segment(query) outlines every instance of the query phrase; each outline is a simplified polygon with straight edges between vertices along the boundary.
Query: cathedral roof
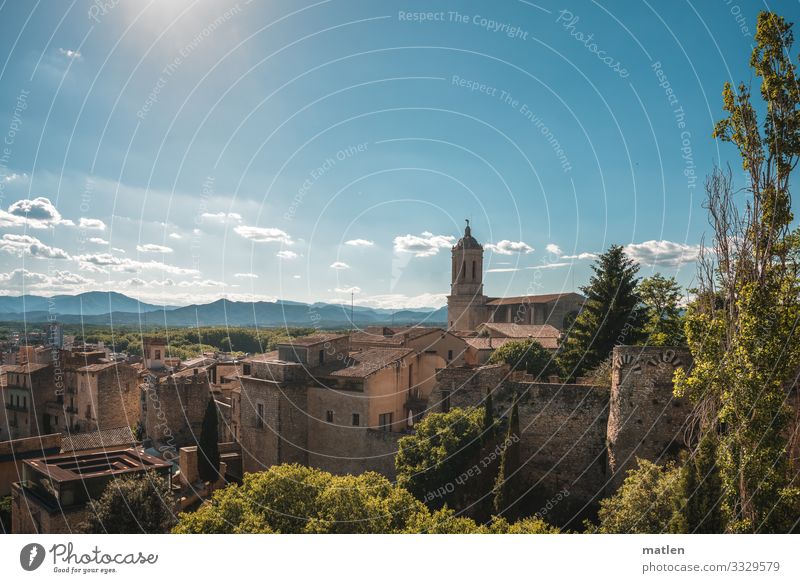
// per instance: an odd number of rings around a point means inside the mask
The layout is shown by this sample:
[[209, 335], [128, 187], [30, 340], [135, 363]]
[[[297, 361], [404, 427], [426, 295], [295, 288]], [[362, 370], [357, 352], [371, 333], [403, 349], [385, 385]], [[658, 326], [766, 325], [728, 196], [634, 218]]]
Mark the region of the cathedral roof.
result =
[[483, 250], [482, 246], [478, 242], [471, 234], [471, 229], [467, 221], [467, 225], [465, 229], [464, 236], [456, 242], [458, 243], [452, 248], [456, 250], [469, 249], [476, 249]]

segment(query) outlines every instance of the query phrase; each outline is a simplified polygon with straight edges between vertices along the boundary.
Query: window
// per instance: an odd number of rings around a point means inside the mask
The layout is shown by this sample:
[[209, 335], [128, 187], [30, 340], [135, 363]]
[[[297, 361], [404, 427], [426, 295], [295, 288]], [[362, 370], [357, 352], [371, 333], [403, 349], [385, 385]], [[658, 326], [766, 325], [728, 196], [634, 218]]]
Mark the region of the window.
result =
[[409, 365], [408, 372], [408, 387], [410, 388], [414, 385], [413, 380], [413, 364]]
[[472, 264], [472, 280], [475, 281], [476, 279], [476, 261], [473, 261]]
[[355, 426], [360, 426], [360, 415], [357, 413], [353, 413], [352, 416], [352, 425]]
[[251, 365], [249, 364], [244, 364], [243, 367], [243, 375], [247, 376], [251, 375]]
[[393, 417], [393, 413], [385, 413], [379, 415], [379, 429], [382, 431], [391, 431], [392, 429]]
[[160, 360], [161, 358], [161, 351], [159, 350], [155, 350], [154, 353], [155, 354], [154, 359], [156, 360]]
[[334, 412], [331, 410], [327, 410], [326, 413], [326, 422], [329, 423], [333, 423], [334, 421]]
[[260, 429], [264, 427], [264, 419], [263, 421], [264, 409], [263, 404], [257, 402], [257, 412], [256, 427]]
[[25, 396], [23, 396], [23, 409], [27, 408], [27, 397]]
[[448, 362], [452, 361], [453, 357], [453, 352], [452, 350], [448, 350], [447, 355], [447, 360]]
[[324, 352], [325, 354], [324, 348], [323, 350], [319, 350], [319, 363], [320, 365], [324, 364]]

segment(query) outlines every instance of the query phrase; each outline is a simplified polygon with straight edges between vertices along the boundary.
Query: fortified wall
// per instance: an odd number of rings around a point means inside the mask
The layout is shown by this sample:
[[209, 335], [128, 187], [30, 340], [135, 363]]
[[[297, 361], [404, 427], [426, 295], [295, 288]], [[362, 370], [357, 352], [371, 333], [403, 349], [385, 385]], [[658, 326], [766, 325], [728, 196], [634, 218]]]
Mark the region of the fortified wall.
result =
[[533, 513], [545, 508], [549, 522], [576, 527], [582, 519], [592, 515], [599, 500], [617, 490], [627, 470], [635, 466], [637, 456], [658, 462], [674, 458], [683, 445], [684, 426], [690, 410], [685, 402], [672, 396], [672, 376], [676, 368], [690, 365], [688, 350], [675, 348], [620, 346], [613, 350], [612, 387], [513, 381], [506, 365], [495, 365], [478, 368], [440, 369], [429, 405], [431, 411], [445, 411], [453, 407], [482, 406], [490, 390], [496, 416], [508, 416], [515, 394], [519, 399], [522, 473], [521, 481], [530, 487], [520, 501], [525, 511]]

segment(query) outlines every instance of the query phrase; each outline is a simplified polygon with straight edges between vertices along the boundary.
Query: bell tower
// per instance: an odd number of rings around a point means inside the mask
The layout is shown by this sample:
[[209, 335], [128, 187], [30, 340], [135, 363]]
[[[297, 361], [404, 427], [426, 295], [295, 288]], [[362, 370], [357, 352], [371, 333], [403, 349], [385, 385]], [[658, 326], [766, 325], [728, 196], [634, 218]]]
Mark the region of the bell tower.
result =
[[472, 235], [469, 220], [466, 220], [464, 235], [453, 247], [451, 253], [451, 292], [447, 298], [448, 304], [448, 328], [455, 330], [473, 330], [480, 324], [487, 320], [486, 298], [483, 294], [483, 248]]

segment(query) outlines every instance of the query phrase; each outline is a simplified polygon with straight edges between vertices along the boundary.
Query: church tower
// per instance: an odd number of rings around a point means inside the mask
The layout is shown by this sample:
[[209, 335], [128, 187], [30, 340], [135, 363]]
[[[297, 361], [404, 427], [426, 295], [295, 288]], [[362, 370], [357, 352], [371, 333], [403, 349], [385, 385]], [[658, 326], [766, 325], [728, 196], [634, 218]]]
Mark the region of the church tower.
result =
[[468, 219], [464, 235], [452, 248], [451, 267], [451, 294], [447, 297], [448, 305], [448, 327], [453, 330], [474, 330], [478, 325], [487, 321], [486, 297], [483, 293], [482, 275], [483, 271], [483, 248], [471, 234], [471, 230]]

